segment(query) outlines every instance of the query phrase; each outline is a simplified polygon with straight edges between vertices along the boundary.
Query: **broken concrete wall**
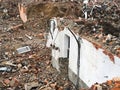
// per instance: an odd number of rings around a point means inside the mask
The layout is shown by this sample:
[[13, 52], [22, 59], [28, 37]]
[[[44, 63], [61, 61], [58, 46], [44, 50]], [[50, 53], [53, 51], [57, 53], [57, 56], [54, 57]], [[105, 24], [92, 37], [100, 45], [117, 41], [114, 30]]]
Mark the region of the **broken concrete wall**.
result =
[[[107, 55], [103, 52], [106, 50], [99, 48], [100, 49], [96, 49], [94, 45], [90, 42], [84, 39], [82, 39], [81, 47], [80, 62], [81, 60], [80, 67], [80, 76], [83, 81], [90, 87], [92, 84], [96, 82], [101, 83], [111, 79], [114, 77], [116, 77], [120, 76], [120, 71], [119, 73], [120, 66], [118, 65], [120, 62], [119, 63], [115, 61], [119, 61], [120, 59], [120, 58], [117, 57], [113, 55], [114, 61], [111, 61], [111, 58], [112, 56]], [[71, 64], [70, 67], [72, 66]]]
[[[94, 42], [90, 42], [89, 40], [85, 39], [82, 38], [80, 41], [81, 46], [82, 47], [78, 48], [78, 45], [75, 39], [76, 36], [77, 40], [78, 38], [80, 36], [74, 33], [75, 36], [75, 37], [73, 36], [73, 35], [67, 27], [63, 28], [62, 29], [62, 30], [57, 28], [57, 30], [56, 28], [53, 34], [52, 34], [54, 38], [50, 40], [53, 41], [48, 43], [51, 44], [52, 50], [52, 57], [56, 59], [51, 62], [53, 62], [53, 66], [59, 70], [60, 70], [60, 67], [59, 58], [68, 58], [69, 60], [68, 70], [69, 78], [75, 85], [76, 85], [78, 82], [81, 88], [85, 88], [92, 87], [90, 86], [97, 82], [100, 83], [102, 83], [115, 77], [119, 77], [120, 75], [120, 70], [119, 72], [120, 66], [119, 67], [120, 62], [120, 58], [112, 54], [106, 50], [101, 47], [97, 47], [99, 46]], [[78, 66], [77, 68], [78, 62], [78, 49], [80, 49], [80, 61], [79, 66], [80, 64], [79, 77], [79, 82], [76, 80], [78, 80], [77, 76], [78, 76], [77, 70], [78, 72]], [[69, 44], [71, 45], [68, 45]], [[67, 51], [68, 50], [70, 51]]]

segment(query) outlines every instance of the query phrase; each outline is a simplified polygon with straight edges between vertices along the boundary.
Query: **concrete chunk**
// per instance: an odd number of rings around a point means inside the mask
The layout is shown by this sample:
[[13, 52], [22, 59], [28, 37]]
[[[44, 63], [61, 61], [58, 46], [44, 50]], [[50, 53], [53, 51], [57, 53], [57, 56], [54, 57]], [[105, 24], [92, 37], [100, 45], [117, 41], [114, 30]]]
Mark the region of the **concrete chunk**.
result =
[[25, 46], [25, 47], [18, 48], [17, 50], [18, 54], [26, 53], [27, 52], [31, 51], [30, 47], [29, 46]]

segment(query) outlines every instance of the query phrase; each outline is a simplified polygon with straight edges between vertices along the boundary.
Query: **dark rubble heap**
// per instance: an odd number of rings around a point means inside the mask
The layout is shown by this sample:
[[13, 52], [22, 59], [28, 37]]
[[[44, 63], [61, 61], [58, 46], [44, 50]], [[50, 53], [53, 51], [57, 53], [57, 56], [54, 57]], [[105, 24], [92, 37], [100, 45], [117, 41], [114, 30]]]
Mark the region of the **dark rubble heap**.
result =
[[[117, 1], [114, 3], [110, 1], [104, 4], [103, 2], [96, 5], [101, 5], [101, 7], [98, 7], [96, 6], [93, 10], [92, 16], [91, 14], [89, 14], [88, 15], [89, 18], [87, 20], [83, 19], [82, 19], [76, 23], [81, 26], [79, 32], [80, 36], [86, 37], [91, 41], [97, 42], [100, 45], [105, 49], [106, 49], [110, 52], [118, 56], [119, 58], [120, 56], [120, 2], [119, 0], [115, 0]], [[92, 7], [87, 8], [90, 9]], [[89, 12], [89, 11], [88, 9], [88, 14]]]

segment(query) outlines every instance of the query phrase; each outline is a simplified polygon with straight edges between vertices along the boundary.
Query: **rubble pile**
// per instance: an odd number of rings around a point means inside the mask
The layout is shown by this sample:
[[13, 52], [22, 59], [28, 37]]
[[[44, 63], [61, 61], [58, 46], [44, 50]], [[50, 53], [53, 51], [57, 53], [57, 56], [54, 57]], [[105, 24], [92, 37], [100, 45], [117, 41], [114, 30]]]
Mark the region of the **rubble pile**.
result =
[[[109, 15], [103, 18], [99, 19], [100, 18], [91, 18], [87, 19], [87, 20], [81, 17], [79, 17], [79, 19], [67, 17], [62, 18], [62, 19], [58, 17], [57, 16], [58, 21], [58, 25], [60, 26], [58, 26], [62, 31], [63, 29], [63, 27], [69, 27], [72, 31], [73, 29], [74, 33], [81, 35], [79, 36], [86, 39], [94, 44], [96, 48], [95, 42], [96, 44], [97, 42], [97, 48], [102, 48], [111, 53], [116, 55], [116, 56], [120, 57], [119, 54], [120, 56], [120, 30], [119, 23], [120, 21], [118, 16], [117, 19], [119, 21], [115, 21], [111, 19], [112, 17], [113, 16]], [[110, 18], [105, 18], [108, 17]], [[101, 15], [103, 15], [102, 13]]]
[[[90, 41], [96, 41], [100, 44], [106, 49], [110, 52], [117, 55], [119, 58], [120, 56], [120, 9], [119, 2], [120, 4], [119, 0], [115, 0], [117, 1], [112, 1], [104, 2], [97, 4], [95, 4], [93, 8], [93, 12], [92, 14], [88, 14], [88, 16], [90, 16], [87, 21], [83, 20], [79, 21], [81, 22], [76, 22], [80, 25], [81, 25], [80, 35], [84, 37], [88, 36], [86, 37], [92, 40]], [[90, 6], [89, 9], [90, 11]]]
[[[92, 17], [87, 19], [89, 20], [85, 20], [83, 19], [79, 21], [81, 22], [77, 22], [81, 27], [80, 31], [79, 32], [80, 35], [84, 37], [84, 36], [88, 38], [89, 40], [90, 38], [92, 42], [93, 40], [98, 42], [98, 44], [99, 44], [110, 52], [118, 56], [119, 58], [120, 56], [120, 49], [119, 51], [120, 47], [120, 11], [119, 6], [120, 2], [117, 0], [116, 1], [114, 5], [113, 2], [110, 2], [106, 4], [102, 3], [103, 4], [99, 4], [97, 5], [101, 5], [101, 7], [97, 8], [99, 7], [94, 8], [93, 13], [94, 14], [90, 16]], [[103, 9], [102, 6], [107, 6]]]
[[[67, 19], [75, 21], [75, 23], [80, 27], [76, 28], [80, 31], [77, 32], [83, 37], [88, 37], [86, 38], [90, 40], [88, 41], [98, 42], [103, 48], [108, 50], [110, 52], [120, 57], [120, 33], [120, 24], [119, 26], [120, 20], [120, 2], [119, 0], [111, 1], [107, 0], [109, 1], [104, 1], [93, 3], [90, 2], [87, 8], [86, 9], [82, 3], [78, 1], [68, 2], [50, 2], [40, 3], [29, 6], [27, 14], [28, 18], [30, 18], [27, 23], [30, 23], [34, 21], [36, 22], [33, 17], [39, 17], [38, 22], [39, 20], [39, 24], [35, 23], [37, 29], [42, 27], [43, 28], [47, 30], [48, 30], [48, 25], [49, 19], [51, 19], [53, 17], [58, 17]], [[84, 11], [87, 11], [88, 13], [88, 19], [84, 19]], [[72, 24], [71, 26], [73, 26]], [[33, 25], [32, 27], [34, 27]], [[30, 28], [31, 30], [31, 27]]]
[[[16, 0], [9, 1], [11, 0], [1, 0], [0, 3], [0, 13], [1, 17], [0, 18], [3, 19], [7, 19], [13, 17], [19, 17], [16, 15], [19, 15], [18, 9], [15, 9], [17, 6], [17, 4], [21, 1], [19, 0], [16, 1]], [[6, 4], [6, 2], [7, 2], [7, 3]], [[13, 8], [14, 8], [14, 9], [13, 9]]]
[[[73, 87], [68, 85], [70, 84], [71, 85], [73, 84], [67, 79], [69, 78], [59, 78], [63, 75], [59, 76], [61, 75], [51, 66], [51, 62], [50, 49], [46, 48], [45, 45], [45, 40], [43, 39], [39, 39], [38, 35], [34, 36], [33, 37], [33, 33], [31, 32], [24, 30], [23, 30], [21, 34], [19, 30], [11, 33], [9, 31], [11, 39], [9, 39], [9, 36], [6, 36], [8, 34], [4, 35], [5, 34], [0, 34], [2, 35], [1, 37], [0, 62], [0, 89], [3, 90], [63, 90], [66, 88], [71, 88]], [[30, 38], [32, 36], [33, 39], [29, 39], [28, 36], [26, 38], [26, 35], [29, 35]], [[26, 33], [28, 34], [25, 35], [25, 32]], [[17, 35], [14, 35], [15, 34]]]
[[57, 70], [52, 67], [51, 62], [51, 57], [50, 55], [51, 51], [45, 46], [46, 44], [46, 31], [45, 33], [46, 28], [46, 24], [42, 22], [45, 20], [41, 17], [33, 17], [35, 16], [30, 17], [26, 23], [23, 23], [21, 19], [19, 14], [18, 7], [19, 0], [11, 0], [13, 1], [7, 0], [4, 0], [0, 1], [0, 90], [65, 90], [70, 89], [75, 90], [74, 85], [70, 82], [68, 78], [60, 74]]
[[119, 90], [120, 88], [120, 82], [119, 77], [116, 77], [116, 78], [112, 80], [108, 80], [107, 82], [101, 84], [97, 83], [96, 83], [92, 86], [90, 90]]
[[[70, 27], [82, 37], [83, 37], [91, 41], [97, 42], [110, 52], [120, 57], [120, 13], [119, 4], [120, 4], [119, 0], [116, 0], [116, 4], [114, 3], [100, 3], [99, 5], [103, 6], [106, 8], [101, 7], [101, 8], [96, 6], [92, 14], [88, 14], [88, 20], [84, 19], [84, 15], [81, 9], [86, 10], [91, 10], [91, 6], [87, 9], [84, 8], [81, 3], [77, 2], [78, 1], [73, 2], [38, 2], [41, 1], [39, 0], [29, 0], [24, 3], [27, 8], [27, 17], [26, 23], [23, 23], [21, 19], [20, 18], [18, 7], [18, 3], [21, 3], [21, 0], [1, 0], [0, 3], [0, 89], [3, 90], [75, 90], [74, 85], [69, 81], [67, 77], [65, 78], [54, 69], [51, 65], [51, 61], [50, 51], [49, 49], [45, 47], [46, 39], [46, 33], [49, 29], [48, 24], [49, 24], [49, 20], [53, 17], [63, 17], [67, 19], [65, 24], [63, 25], [67, 26], [67, 23], [71, 23]], [[115, 86], [116, 81], [106, 87], [111, 87], [111, 85]], [[36, 1], [35, 5], [31, 2], [33, 2]], [[64, 28], [60, 27], [58, 28], [62, 29]], [[114, 90], [112, 86], [111, 90]], [[74, 28], [71, 27], [73, 26]]]

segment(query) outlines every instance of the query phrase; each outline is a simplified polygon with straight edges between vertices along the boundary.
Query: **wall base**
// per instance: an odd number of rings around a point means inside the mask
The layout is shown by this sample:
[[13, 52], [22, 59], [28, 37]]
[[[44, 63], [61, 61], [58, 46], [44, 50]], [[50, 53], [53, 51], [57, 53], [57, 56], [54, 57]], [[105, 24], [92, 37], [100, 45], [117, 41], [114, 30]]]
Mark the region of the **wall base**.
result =
[[59, 58], [57, 61], [53, 56], [51, 62], [53, 67], [57, 69], [57, 71], [61, 72], [61, 73], [65, 72], [63, 73], [68, 74], [68, 61], [70, 61], [66, 58]]
[[59, 67], [60, 68], [59, 64], [59, 60], [56, 60], [53, 56], [51, 62], [53, 67], [57, 69], [57, 71], [61, 72], [60, 71]]
[[[69, 78], [70, 81], [73, 82], [73, 83], [76, 87], [78, 84], [78, 88], [81, 88], [88, 89], [88, 86], [83, 82], [85, 81], [82, 81], [79, 77], [79, 81], [78, 78], [78, 77], [68, 66], [68, 64], [69, 60], [65, 58], [60, 58], [57, 60], [53, 57], [52, 58], [52, 59], [51, 63], [52, 61], [52, 66], [58, 70], [56, 71], [59, 71], [61, 75], [65, 77], [65, 78]], [[77, 85], [77, 81], [78, 79], [78, 83]]]
[[[77, 86], [79, 88], [87, 89], [90, 88], [84, 83], [84, 81], [83, 81], [79, 78], [79, 80], [78, 80], [78, 76], [70, 68], [68, 68], [68, 76], [71, 82], [72, 81], [75, 86]], [[77, 84], [77, 80], [78, 80], [78, 84]], [[78, 85], [78, 86], [77, 85]]]

